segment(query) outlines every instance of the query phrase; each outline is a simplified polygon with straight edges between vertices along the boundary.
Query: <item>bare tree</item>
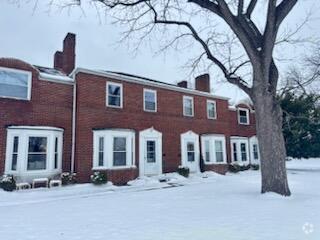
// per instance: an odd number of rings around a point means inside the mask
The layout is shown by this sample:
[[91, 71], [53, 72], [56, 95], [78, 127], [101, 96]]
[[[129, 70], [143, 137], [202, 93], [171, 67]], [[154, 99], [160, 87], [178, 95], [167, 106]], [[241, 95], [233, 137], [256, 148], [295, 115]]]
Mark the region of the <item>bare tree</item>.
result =
[[[169, 38], [168, 30], [170, 25], [175, 31], [170, 33], [176, 36], [168, 42], [168, 46], [178, 43], [183, 43], [182, 39], [191, 38], [194, 43], [198, 43], [201, 48], [197, 61], [206, 56], [208, 62], [218, 67], [227, 81], [237, 86], [249, 95], [254, 103], [257, 127], [257, 134], [260, 146], [262, 183], [261, 193], [274, 192], [286, 196], [290, 196], [285, 164], [286, 152], [282, 130], [282, 110], [276, 98], [279, 74], [274, 55], [274, 51], [280, 26], [299, 0], [271, 0], [259, 1], [261, 14], [265, 14], [264, 26], [254, 19], [253, 14], [258, 5], [258, 0], [189, 0], [185, 1], [173, 0], [90, 0], [96, 4], [100, 4], [110, 10], [119, 23], [125, 24], [128, 28], [123, 38], [132, 40], [131, 35], [137, 32], [141, 34], [136, 46], [139, 47], [144, 40], [154, 32], [162, 33], [162, 38]], [[226, 59], [220, 51], [223, 46], [223, 42], [215, 29], [222, 29], [224, 33], [231, 32], [241, 49], [231, 58]], [[250, 81], [237, 72], [242, 67], [250, 64]], [[75, 0], [80, 4], [80, 0]], [[222, 23], [225, 27], [221, 28]]]

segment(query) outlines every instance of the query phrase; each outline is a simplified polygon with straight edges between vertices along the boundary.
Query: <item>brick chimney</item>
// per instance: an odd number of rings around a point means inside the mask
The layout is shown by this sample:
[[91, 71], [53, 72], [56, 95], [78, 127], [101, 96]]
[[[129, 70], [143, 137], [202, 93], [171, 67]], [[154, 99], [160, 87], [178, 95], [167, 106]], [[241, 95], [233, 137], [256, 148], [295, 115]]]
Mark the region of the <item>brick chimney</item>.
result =
[[177, 83], [177, 86], [184, 88], [188, 88], [188, 82], [186, 81], [181, 81]]
[[66, 73], [66, 74], [70, 74], [73, 70], [75, 67], [75, 53], [76, 39], [76, 35], [72, 33], [68, 33], [65, 38], [63, 42], [63, 51], [57, 51], [54, 56], [54, 68], [58, 70], [60, 70]]
[[204, 74], [202, 75], [201, 75], [195, 78], [195, 89], [199, 91], [208, 92], [210, 92], [210, 78], [209, 74]]

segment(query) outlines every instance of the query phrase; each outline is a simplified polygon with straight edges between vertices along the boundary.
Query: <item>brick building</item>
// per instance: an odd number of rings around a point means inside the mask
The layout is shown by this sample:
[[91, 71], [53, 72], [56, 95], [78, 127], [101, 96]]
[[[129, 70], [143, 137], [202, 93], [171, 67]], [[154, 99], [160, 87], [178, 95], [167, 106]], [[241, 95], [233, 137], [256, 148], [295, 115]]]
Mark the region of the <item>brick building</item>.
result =
[[63, 51], [57, 51], [54, 56], [54, 68], [34, 66], [19, 60], [4, 58], [0, 58], [0, 173], [12, 174], [22, 181], [30, 181], [34, 178], [43, 177], [54, 177], [63, 171], [76, 172], [81, 182], [88, 182], [93, 171], [106, 171], [110, 180], [117, 184], [123, 184], [139, 176], [155, 175], [176, 171], [179, 165], [189, 167], [191, 172], [211, 170], [223, 173], [227, 170], [228, 164], [236, 163], [240, 164], [259, 163], [259, 154], [257, 140], [255, 136], [255, 124], [254, 111], [248, 103], [244, 101], [231, 106], [228, 98], [210, 94], [210, 78], [208, 73], [195, 78], [195, 89], [189, 89], [185, 80], [176, 85], [119, 72], [101, 71], [79, 68], [75, 68], [75, 35], [69, 33], [63, 43]]

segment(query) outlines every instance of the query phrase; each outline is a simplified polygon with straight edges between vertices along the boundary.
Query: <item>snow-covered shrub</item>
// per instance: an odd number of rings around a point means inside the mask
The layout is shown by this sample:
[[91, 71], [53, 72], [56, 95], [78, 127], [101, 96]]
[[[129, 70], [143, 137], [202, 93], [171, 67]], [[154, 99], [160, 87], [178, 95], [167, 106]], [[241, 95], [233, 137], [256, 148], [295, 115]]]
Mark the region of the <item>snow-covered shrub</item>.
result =
[[241, 165], [235, 164], [231, 164], [228, 166], [228, 170], [233, 173], [236, 173], [242, 171], [249, 170], [251, 166], [252, 165]]
[[228, 171], [233, 173], [237, 173], [237, 172], [241, 171], [241, 166], [237, 164], [229, 164], [228, 167]]
[[61, 172], [61, 177], [62, 185], [68, 185], [77, 183], [76, 174], [76, 173], [63, 172], [62, 174]]
[[13, 176], [14, 175], [3, 175], [0, 180], [0, 188], [4, 189], [3, 190], [12, 192], [13, 191], [16, 189], [16, 182]]
[[255, 171], [259, 170], [260, 167], [259, 164], [251, 164], [251, 169], [253, 170], [257, 170]]
[[187, 178], [188, 177], [190, 173], [190, 169], [187, 167], [179, 166], [177, 172], [178, 174]]
[[94, 172], [92, 176], [91, 174], [91, 182], [95, 185], [99, 185], [107, 183], [107, 177], [105, 173], [97, 171], [98, 172]]

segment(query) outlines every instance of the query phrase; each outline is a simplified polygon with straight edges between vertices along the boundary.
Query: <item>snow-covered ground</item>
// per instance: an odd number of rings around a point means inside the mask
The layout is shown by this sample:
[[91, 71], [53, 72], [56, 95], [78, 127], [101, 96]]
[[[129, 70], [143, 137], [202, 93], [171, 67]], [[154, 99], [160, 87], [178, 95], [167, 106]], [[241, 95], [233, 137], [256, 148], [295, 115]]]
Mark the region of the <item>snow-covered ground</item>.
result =
[[293, 195], [287, 199], [274, 194], [259, 195], [260, 185], [260, 173], [256, 171], [249, 171], [221, 176], [210, 172], [193, 176], [189, 180], [174, 174], [169, 174], [163, 177], [169, 179], [169, 182], [161, 183], [155, 179], [146, 178], [130, 182], [130, 186], [116, 187], [111, 184], [97, 187], [90, 184], [84, 184], [61, 188], [28, 190], [10, 193], [0, 191], [0, 239], [11, 240], [58, 240], [63, 239], [72, 240], [79, 239], [90, 240], [99, 239], [122, 240], [172, 240], [176, 239], [191, 240], [227, 240], [231, 239], [242, 240], [267, 240], [320, 239], [320, 159], [295, 161], [288, 162], [288, 174], [290, 185]]

